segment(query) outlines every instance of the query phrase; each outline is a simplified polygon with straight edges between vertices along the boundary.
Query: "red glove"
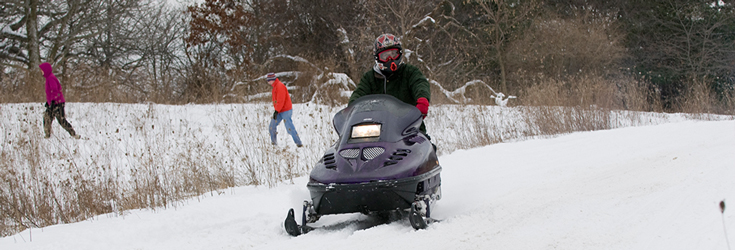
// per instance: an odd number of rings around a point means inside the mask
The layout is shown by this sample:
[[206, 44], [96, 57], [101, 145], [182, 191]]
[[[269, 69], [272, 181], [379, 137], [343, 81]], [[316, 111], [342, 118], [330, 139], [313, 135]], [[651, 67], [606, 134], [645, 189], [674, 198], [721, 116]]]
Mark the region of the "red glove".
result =
[[424, 118], [427, 115], [429, 106], [429, 102], [426, 98], [422, 97], [420, 98], [418, 98], [416, 106], [422, 114]]

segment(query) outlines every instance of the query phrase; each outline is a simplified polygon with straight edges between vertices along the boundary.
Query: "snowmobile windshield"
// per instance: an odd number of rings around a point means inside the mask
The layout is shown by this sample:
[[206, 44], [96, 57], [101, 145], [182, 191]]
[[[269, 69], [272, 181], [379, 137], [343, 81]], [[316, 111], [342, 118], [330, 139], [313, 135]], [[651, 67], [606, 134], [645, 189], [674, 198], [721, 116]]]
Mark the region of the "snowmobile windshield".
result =
[[375, 142], [373, 141], [393, 142], [401, 140], [406, 136], [418, 133], [418, 128], [421, 123], [421, 113], [415, 106], [405, 103], [392, 96], [381, 94], [379, 95], [369, 95], [361, 97], [356, 100], [346, 108], [337, 113], [334, 117], [333, 122], [335, 129], [340, 136], [341, 143]]

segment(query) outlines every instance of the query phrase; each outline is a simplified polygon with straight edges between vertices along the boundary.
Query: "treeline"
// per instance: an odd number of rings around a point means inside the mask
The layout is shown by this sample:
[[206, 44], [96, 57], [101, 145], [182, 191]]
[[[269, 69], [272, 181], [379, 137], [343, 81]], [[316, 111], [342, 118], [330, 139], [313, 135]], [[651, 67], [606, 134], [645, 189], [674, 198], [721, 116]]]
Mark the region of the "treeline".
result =
[[181, 103], [246, 102], [259, 99], [269, 90], [262, 78], [266, 72], [282, 72], [296, 102], [335, 98], [339, 104], [339, 94], [319, 94], [336, 73], [343, 73], [355, 81], [373, 65], [372, 40], [382, 32], [401, 36], [409, 63], [419, 66], [432, 83], [432, 103], [453, 103], [458, 99], [447, 97], [446, 92], [463, 89], [463, 103], [490, 103], [493, 91], [518, 96], [514, 104], [534, 105], [590, 106], [617, 109], [676, 112], [703, 112], [732, 114], [735, 106], [735, 2], [718, 0], [627, 0], [615, 1], [593, 0], [432, 0], [426, 1], [370, 0], [347, 1], [309, 0], [276, 1], [270, 0], [207, 0], [202, 3], [179, 7], [168, 6], [165, 1], [145, 0], [11, 0], [0, 3], [0, 97], [5, 102], [43, 101], [43, 86], [37, 66], [43, 60], [55, 64], [69, 100], [88, 102], [132, 102]]

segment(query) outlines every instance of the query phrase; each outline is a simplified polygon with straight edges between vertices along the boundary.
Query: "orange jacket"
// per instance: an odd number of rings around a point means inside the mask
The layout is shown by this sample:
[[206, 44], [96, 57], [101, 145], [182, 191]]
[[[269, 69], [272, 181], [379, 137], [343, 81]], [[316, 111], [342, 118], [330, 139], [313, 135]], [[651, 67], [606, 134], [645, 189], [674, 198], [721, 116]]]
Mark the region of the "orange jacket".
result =
[[292, 109], [292, 102], [289, 94], [284, 84], [277, 78], [272, 85], [273, 87], [272, 94], [272, 98], [273, 104], [275, 111], [279, 112], [279, 113], [287, 111]]

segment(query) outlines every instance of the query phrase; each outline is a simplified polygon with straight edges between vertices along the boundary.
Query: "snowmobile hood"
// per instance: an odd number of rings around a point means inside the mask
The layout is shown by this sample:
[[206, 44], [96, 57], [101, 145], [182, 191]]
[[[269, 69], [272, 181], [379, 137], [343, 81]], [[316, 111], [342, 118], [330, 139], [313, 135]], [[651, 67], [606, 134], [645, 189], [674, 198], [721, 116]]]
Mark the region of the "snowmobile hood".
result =
[[[338, 112], [333, 119], [335, 129], [340, 137], [336, 144], [327, 150], [310, 174], [312, 180], [322, 183], [359, 183], [375, 181], [392, 180], [414, 176], [424, 173], [438, 166], [438, 162], [430, 142], [419, 130], [422, 120], [421, 112], [415, 107], [405, 103], [390, 95], [368, 95], [358, 99], [346, 108]], [[379, 135], [368, 138], [354, 138], [353, 133], [356, 128], [365, 125], [379, 125]]]

